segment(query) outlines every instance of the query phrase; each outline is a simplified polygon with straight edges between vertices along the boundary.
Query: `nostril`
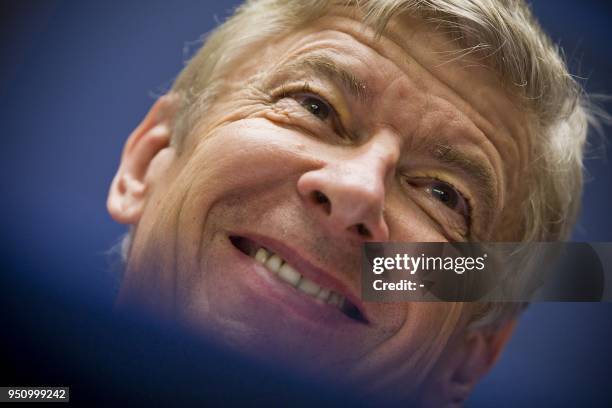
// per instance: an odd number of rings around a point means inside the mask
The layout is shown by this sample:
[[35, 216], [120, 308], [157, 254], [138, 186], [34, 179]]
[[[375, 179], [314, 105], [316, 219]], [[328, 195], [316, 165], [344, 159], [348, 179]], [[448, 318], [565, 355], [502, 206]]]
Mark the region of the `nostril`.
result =
[[317, 190], [312, 193], [313, 201], [317, 204], [322, 206], [327, 214], [329, 215], [331, 212], [331, 203], [329, 199], [325, 194], [320, 191]]
[[322, 204], [329, 203], [329, 200], [325, 194], [319, 191], [315, 191], [313, 194], [314, 198], [316, 202]]
[[359, 223], [356, 227], [358, 234], [364, 237], [369, 238], [371, 237], [371, 234], [369, 230], [363, 223]]

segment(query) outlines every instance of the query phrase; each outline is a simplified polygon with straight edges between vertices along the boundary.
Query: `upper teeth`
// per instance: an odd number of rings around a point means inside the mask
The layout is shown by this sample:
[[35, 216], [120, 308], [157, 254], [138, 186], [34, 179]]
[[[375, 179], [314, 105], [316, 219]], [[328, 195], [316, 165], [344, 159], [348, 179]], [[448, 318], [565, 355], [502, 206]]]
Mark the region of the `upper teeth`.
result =
[[327, 288], [322, 287], [302, 275], [294, 268], [277, 255], [268, 251], [264, 248], [259, 248], [255, 253], [254, 257], [257, 261], [265, 266], [268, 270], [274, 274], [281, 280], [289, 284], [302, 292], [322, 301], [338, 307], [342, 307], [345, 297]]

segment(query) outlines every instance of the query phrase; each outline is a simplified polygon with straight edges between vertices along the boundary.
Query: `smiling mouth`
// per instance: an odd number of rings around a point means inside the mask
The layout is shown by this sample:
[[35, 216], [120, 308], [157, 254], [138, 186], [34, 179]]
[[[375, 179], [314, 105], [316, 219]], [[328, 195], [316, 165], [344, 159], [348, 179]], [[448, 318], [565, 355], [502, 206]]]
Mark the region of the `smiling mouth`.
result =
[[239, 236], [230, 236], [230, 240], [233, 246], [262, 265], [274, 276], [280, 281], [292, 287], [296, 290], [310, 297], [316, 302], [334, 307], [351, 319], [364, 324], [368, 324], [367, 320], [360, 310], [343, 295], [320, 285], [305, 277], [281, 257], [272, 251], [262, 246], [247, 238]]

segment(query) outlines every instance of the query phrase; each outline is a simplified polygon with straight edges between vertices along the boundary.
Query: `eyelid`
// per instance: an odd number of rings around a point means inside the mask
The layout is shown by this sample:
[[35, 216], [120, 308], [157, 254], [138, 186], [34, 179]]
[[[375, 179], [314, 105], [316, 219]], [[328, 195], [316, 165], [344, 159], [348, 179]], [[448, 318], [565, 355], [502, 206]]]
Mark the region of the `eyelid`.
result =
[[318, 89], [313, 88], [313, 86], [308, 82], [302, 82], [298, 84], [284, 84], [274, 92], [274, 99], [277, 100], [288, 97], [298, 95], [311, 95], [320, 99], [328, 106], [336, 117], [340, 118], [340, 115], [335, 106], [330, 97], [323, 95], [324, 92]]
[[[296, 99], [300, 97], [304, 99], [311, 98], [317, 99], [323, 103], [329, 110], [331, 115], [329, 119], [333, 120], [338, 117], [338, 113], [332, 104], [326, 100], [326, 98], [311, 91], [307, 92], [302, 92], [292, 93], [287, 95]], [[304, 101], [299, 101], [302, 102]]]
[[333, 116], [332, 121], [333, 130], [342, 140], [351, 140], [350, 134], [343, 125], [343, 116], [337, 108], [337, 100], [320, 88], [310, 82], [304, 80], [297, 82], [291, 82], [283, 84], [274, 90], [271, 94], [274, 101], [277, 101], [281, 99], [302, 94], [303, 95], [311, 95], [319, 99], [329, 107]]
[[472, 200], [469, 195], [464, 193], [462, 188], [458, 187], [457, 184], [447, 179], [437, 175], [425, 174], [418, 174], [420, 175], [403, 176], [412, 180], [431, 180], [443, 183], [448, 185], [454, 189], [460, 196], [462, 198], [465, 200], [468, 207], [469, 213], [471, 213], [472, 207]]
[[[343, 106], [341, 101], [331, 93], [326, 91], [324, 86], [318, 86], [316, 77], [314, 80], [309, 80], [305, 79], [286, 81], [272, 91], [271, 94], [274, 100], [276, 100], [299, 93], [312, 94], [321, 98], [337, 113], [339, 118], [343, 115], [340, 114], [348, 114], [342, 109], [338, 110], [336, 107]], [[334, 87], [333, 84], [328, 86], [326, 82], [326, 86]]]
[[[465, 219], [467, 230], [466, 237], [470, 235], [472, 228], [472, 217], [473, 207], [471, 199], [459, 188], [453, 183], [449, 181], [438, 176], [423, 174], [424, 175], [419, 174], [418, 176], [410, 176], [406, 175], [402, 177], [410, 184], [410, 180], [429, 181], [435, 181], [446, 184], [455, 190], [462, 200], [463, 199], [465, 201], [466, 209]], [[458, 212], [447, 207], [447, 209], [452, 211], [458, 214]], [[435, 200], [432, 196], [431, 200]]]
[[467, 215], [468, 217], [471, 213], [471, 201], [469, 197], [465, 194], [463, 193], [462, 189], [458, 188], [455, 184], [447, 180], [444, 180], [440, 178], [436, 177], [431, 177], [430, 179], [446, 184], [453, 188], [466, 203], [467, 207]]

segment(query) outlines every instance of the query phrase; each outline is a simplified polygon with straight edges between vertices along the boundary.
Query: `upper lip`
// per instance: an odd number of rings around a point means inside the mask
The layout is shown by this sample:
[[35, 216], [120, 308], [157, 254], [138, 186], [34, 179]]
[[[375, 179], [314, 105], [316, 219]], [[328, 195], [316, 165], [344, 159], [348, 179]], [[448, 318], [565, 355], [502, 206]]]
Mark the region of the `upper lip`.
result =
[[242, 236], [275, 253], [291, 265], [301, 274], [321, 286], [332, 290], [342, 295], [357, 308], [368, 323], [370, 320], [363, 303], [358, 295], [355, 287], [344, 282], [329, 271], [317, 266], [299, 252], [287, 245], [273, 238], [253, 233], [239, 233], [231, 235]]

